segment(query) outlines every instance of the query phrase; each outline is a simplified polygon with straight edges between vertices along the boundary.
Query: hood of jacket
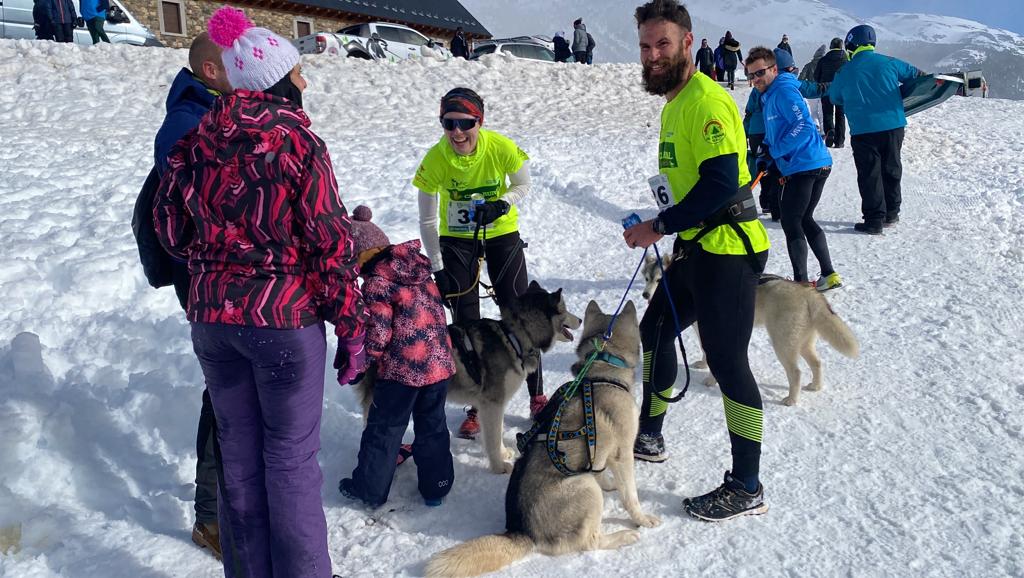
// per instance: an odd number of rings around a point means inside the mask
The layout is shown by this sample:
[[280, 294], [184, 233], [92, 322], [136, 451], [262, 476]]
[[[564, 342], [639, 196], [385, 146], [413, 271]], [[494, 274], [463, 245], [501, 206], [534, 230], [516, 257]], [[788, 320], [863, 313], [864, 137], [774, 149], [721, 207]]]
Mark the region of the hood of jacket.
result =
[[379, 276], [401, 285], [413, 286], [423, 284], [431, 277], [431, 264], [429, 259], [420, 253], [421, 243], [420, 239], [414, 239], [390, 247], [380, 259], [371, 263], [369, 269], [362, 274]]
[[304, 111], [286, 99], [257, 91], [239, 90], [229, 96], [216, 100], [208, 115], [204, 116], [198, 130], [199, 138], [207, 141], [214, 152], [214, 160], [220, 165], [239, 165], [250, 164], [258, 160], [269, 161], [285, 145], [289, 134], [301, 127], [308, 127], [311, 123]]
[[215, 100], [220, 93], [206, 86], [186, 68], [182, 68], [176, 76], [169, 90], [166, 102], [166, 109], [169, 114], [183, 110], [199, 110], [200, 117], [211, 108]]

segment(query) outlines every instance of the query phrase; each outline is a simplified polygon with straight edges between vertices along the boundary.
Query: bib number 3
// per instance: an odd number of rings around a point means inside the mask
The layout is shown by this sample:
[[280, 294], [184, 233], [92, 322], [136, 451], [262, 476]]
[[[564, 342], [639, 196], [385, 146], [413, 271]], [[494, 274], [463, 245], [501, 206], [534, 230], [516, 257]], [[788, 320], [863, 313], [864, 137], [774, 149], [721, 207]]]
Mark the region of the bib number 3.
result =
[[663, 174], [659, 174], [648, 179], [648, 182], [657, 204], [660, 211], [666, 209], [674, 204], [674, 196], [667, 176]]

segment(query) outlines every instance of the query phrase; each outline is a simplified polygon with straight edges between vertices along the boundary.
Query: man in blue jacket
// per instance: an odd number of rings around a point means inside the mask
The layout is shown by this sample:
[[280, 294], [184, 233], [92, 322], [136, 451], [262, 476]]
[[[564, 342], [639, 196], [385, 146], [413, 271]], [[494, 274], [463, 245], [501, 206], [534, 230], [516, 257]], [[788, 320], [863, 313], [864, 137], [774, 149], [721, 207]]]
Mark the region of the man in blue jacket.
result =
[[85, 21], [86, 25], [94, 45], [101, 41], [111, 43], [105, 32], [104, 25], [106, 18], [106, 12], [109, 7], [109, 2], [106, 0], [80, 0], [80, 8], [82, 17]]
[[[752, 175], [758, 174], [757, 159], [762, 156], [767, 162], [771, 157], [767, 145], [761, 146], [764, 140], [765, 126], [760, 92], [756, 88], [752, 89], [745, 107], [744, 126], [748, 139], [749, 147], [748, 161], [749, 169]], [[759, 203], [763, 213], [770, 213], [772, 221], [779, 221], [781, 217], [779, 203], [777, 182], [780, 177], [773, 163], [768, 162], [764, 175], [759, 182], [760, 191]], [[795, 75], [799, 72], [791, 53], [777, 47], [773, 52], [776, 59], [776, 68], [779, 74], [784, 72]], [[823, 98], [827, 86], [809, 81], [800, 81], [798, 89], [801, 95], [807, 99]]]
[[800, 90], [801, 83], [794, 74], [780, 70], [777, 56], [787, 60], [785, 68], [794, 68], [791, 55], [782, 49], [770, 50], [764, 47], [756, 47], [749, 53], [745, 63], [747, 75], [751, 79], [757, 92], [761, 94], [765, 131], [764, 142], [771, 154], [771, 160], [759, 159], [759, 165], [774, 164], [782, 178], [779, 199], [782, 225], [787, 241], [787, 247], [793, 269], [793, 280], [802, 283], [809, 283], [806, 260], [809, 246], [819, 263], [821, 274], [814, 285], [820, 292], [841, 286], [840, 275], [833, 269], [824, 232], [814, 219], [813, 214], [831, 170], [832, 160], [814, 123]]
[[876, 38], [874, 29], [867, 25], [859, 25], [850, 30], [845, 41], [845, 49], [851, 53], [851, 60], [838, 71], [828, 91], [828, 97], [833, 104], [843, 107], [849, 124], [854, 159], [858, 174], [858, 186], [862, 201], [863, 222], [855, 225], [856, 231], [876, 235], [882, 233], [883, 226], [891, 226], [899, 221], [902, 168], [900, 156], [906, 122], [900, 85], [924, 73], [908, 63], [875, 52]]
[[[217, 97], [232, 92], [221, 57], [221, 49], [209, 37], [207, 32], [201, 32], [192, 43], [189, 52], [189, 68], [182, 68], [173, 81], [166, 101], [167, 115], [155, 138], [154, 148], [155, 170], [162, 176], [167, 168], [167, 157], [172, 147], [187, 133], [196, 128]], [[204, 390], [197, 436], [197, 455], [195, 509], [196, 521], [192, 533], [192, 539], [196, 544], [211, 550], [219, 560], [220, 556], [219, 528], [217, 514], [217, 464], [214, 451], [215, 421], [212, 404], [208, 392]], [[173, 284], [182, 309], [186, 309], [189, 275], [186, 263], [173, 261], [171, 265], [173, 273]], [[152, 216], [146, 222], [152, 228]], [[148, 250], [162, 250], [161, 246]]]

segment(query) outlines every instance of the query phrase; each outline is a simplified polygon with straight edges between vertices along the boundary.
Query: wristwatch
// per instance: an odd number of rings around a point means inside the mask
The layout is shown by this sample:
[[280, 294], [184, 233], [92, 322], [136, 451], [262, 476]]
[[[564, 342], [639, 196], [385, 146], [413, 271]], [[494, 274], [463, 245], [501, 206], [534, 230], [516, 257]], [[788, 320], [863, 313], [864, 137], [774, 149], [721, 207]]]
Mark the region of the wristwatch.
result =
[[659, 215], [652, 222], [652, 227], [653, 231], [661, 235], [666, 235], [666, 230], [665, 223]]

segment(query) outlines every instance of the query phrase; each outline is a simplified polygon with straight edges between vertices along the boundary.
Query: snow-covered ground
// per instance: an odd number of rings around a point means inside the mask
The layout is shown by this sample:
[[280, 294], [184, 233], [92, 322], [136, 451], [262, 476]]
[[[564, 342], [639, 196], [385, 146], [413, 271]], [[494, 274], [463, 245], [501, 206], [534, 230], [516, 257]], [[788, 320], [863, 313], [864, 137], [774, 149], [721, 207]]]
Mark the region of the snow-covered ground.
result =
[[[827, 296], [862, 341], [862, 357], [852, 362], [820, 344], [827, 371], [824, 391], [803, 393], [797, 407], [782, 407], [786, 379], [762, 329], [756, 329], [749, 353], [766, 402], [763, 478], [771, 508], [767, 515], [712, 526], [683, 517], [679, 500], [716, 486], [730, 461], [719, 391], [697, 384], [667, 418], [668, 463], [636, 466], [641, 502], [664, 521], [627, 549], [550, 558], [534, 555], [506, 570], [504, 576], [596, 575], [1021, 576], [1024, 572], [1024, 358], [1019, 341], [1024, 320], [1024, 139], [1024, 102], [957, 98], [910, 119], [904, 151], [904, 220], [880, 238], [852, 233], [860, 208], [850, 148], [835, 151], [835, 168], [817, 213], [846, 286]], [[203, 382], [172, 290], [151, 290], [144, 281], [129, 225], [135, 196], [152, 164], [152, 138], [162, 119], [167, 86], [187, 56], [180, 50], [0, 41], [0, 384], [0, 551], [12, 540], [19, 546], [0, 558], [0, 575], [14, 577], [193, 577], [221, 575], [220, 565], [190, 543], [196, 428]], [[530, 274], [548, 288], [563, 287], [572, 311], [581, 314], [589, 298], [614, 309], [641, 254], [622, 244], [620, 217], [654, 212], [645, 179], [656, 172], [659, 100], [641, 92], [638, 65], [558, 66], [502, 60], [381, 64], [330, 58], [306, 59], [308, 113], [330, 148], [345, 205], [368, 204], [393, 241], [417, 237], [415, 193], [408, 183], [423, 153], [442, 134], [436, 120], [439, 95], [459, 83], [476, 88], [487, 100], [487, 126], [513, 137], [532, 156], [535, 188], [521, 210]], [[369, 513], [344, 502], [334, 487], [355, 465], [361, 420], [353, 394], [328, 381], [320, 459], [326, 479], [323, 491], [334, 570], [344, 576], [420, 575], [429, 555], [463, 540], [504, 529], [503, 499], [507, 478], [488, 473], [480, 443], [454, 439], [457, 483], [443, 508], [425, 508], [415, 492], [415, 468], [400, 468], [387, 510]], [[44, 369], [19, 356], [22, 375], [14, 379], [9, 344], [23, 330], [40, 335]], [[561, 345], [544, 360], [549, 388], [568, 379], [573, 349]], [[767, 271], [790, 275], [781, 228], [767, 222], [774, 247]], [[510, 404], [507, 438], [528, 427], [525, 391]], [[608, 530], [630, 525], [617, 497], [606, 503]], [[448, 425], [457, 428], [463, 413], [452, 405]]]

